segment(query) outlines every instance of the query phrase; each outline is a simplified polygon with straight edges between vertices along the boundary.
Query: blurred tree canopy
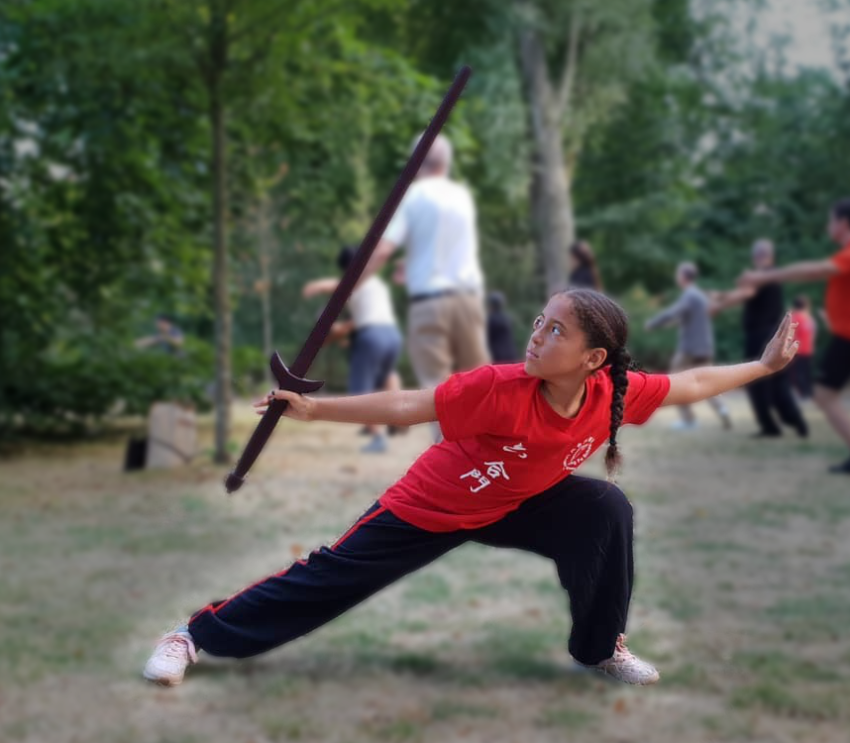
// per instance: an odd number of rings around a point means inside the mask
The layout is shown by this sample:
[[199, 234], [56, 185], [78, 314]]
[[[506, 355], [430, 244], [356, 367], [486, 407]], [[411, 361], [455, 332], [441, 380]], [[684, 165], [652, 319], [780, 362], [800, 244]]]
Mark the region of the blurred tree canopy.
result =
[[[482, 261], [489, 286], [507, 293], [520, 336], [565, 269], [567, 244], [575, 234], [593, 243], [606, 285], [633, 314], [633, 350], [650, 365], [663, 364], [673, 334], [645, 335], [641, 320], [673, 295], [672, 270], [682, 258], [698, 262], [707, 287], [727, 287], [745, 265], [751, 241], [763, 234], [776, 240], [780, 262], [828, 252], [822, 226], [830, 203], [846, 193], [844, 170], [850, 158], [848, 82], [827, 71], [790, 68], [782, 42], [762, 51], [746, 46], [734, 33], [734, 0], [696, 9], [686, 0], [573, 0], [569, 2], [474, 0], [349, 0], [279, 3], [269, 0], [7, 0], [0, 8], [0, 431], [77, 427], [114, 411], [142, 411], [166, 389], [197, 404], [218, 403], [217, 456], [226, 458], [229, 390], [247, 391], [265, 377], [263, 354], [270, 344], [292, 359], [321, 307], [299, 297], [304, 281], [334, 271], [334, 256], [343, 243], [358, 243], [458, 66], [468, 62], [476, 73], [447, 130], [456, 147], [456, 175], [470, 184], [477, 198]], [[173, 314], [191, 340], [182, 358], [160, 356], [133, 348], [133, 338], [148, 334], [158, 312]], [[720, 357], [732, 361], [740, 352], [735, 314], [718, 319]], [[325, 349], [315, 372], [338, 386], [344, 377], [342, 350]], [[847, 64], [845, 50], [836, 43], [837, 65]], [[821, 289], [803, 287], [819, 303]], [[406, 298], [395, 288], [400, 311]]]

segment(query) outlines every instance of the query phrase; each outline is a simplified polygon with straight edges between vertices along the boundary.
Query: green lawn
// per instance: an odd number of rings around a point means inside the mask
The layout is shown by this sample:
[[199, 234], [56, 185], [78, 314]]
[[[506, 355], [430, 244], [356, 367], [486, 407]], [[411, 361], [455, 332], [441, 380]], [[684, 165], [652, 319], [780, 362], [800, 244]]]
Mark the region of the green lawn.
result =
[[[242, 662], [211, 661], [198, 665], [180, 688], [164, 689], [143, 683], [139, 670], [159, 632], [213, 598], [222, 597], [333, 539], [428, 445], [426, 429], [394, 441], [390, 456], [361, 458], [355, 427], [284, 423], [245, 489], [228, 498], [220, 483], [225, 471], [202, 460], [176, 472], [120, 473], [123, 442], [119, 436], [73, 446], [34, 445], [0, 461], [0, 737], [1, 743], [267, 743], [281, 741], [629, 741], [698, 743], [702, 741], [847, 741], [850, 717], [850, 481], [823, 472], [842, 452], [815, 411], [812, 440], [750, 441], [751, 423], [742, 397], [733, 398], [736, 430], [724, 436], [707, 408], [699, 410], [704, 429], [684, 435], [667, 430], [673, 411], [662, 411], [649, 426], [623, 433], [626, 467], [619, 481], [637, 506], [638, 578], [631, 619], [630, 645], [660, 666], [663, 683], [652, 689], [626, 688], [573, 667], [564, 649], [570, 620], [552, 565], [534, 556], [469, 545], [392, 587], [329, 626], [267, 656]], [[242, 442], [253, 420], [240, 408], [238, 439]], [[599, 460], [586, 466], [588, 475], [602, 472]]]

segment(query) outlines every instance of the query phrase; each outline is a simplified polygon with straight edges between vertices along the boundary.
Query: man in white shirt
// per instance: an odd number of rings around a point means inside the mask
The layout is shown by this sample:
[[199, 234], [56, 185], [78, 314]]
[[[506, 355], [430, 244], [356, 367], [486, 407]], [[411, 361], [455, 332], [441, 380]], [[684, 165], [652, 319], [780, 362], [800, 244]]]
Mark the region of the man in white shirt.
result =
[[369, 277], [381, 269], [400, 245], [406, 248], [405, 272], [409, 303], [407, 332], [409, 355], [420, 385], [433, 388], [454, 372], [474, 368], [490, 361], [486, 340], [486, 319], [483, 300], [484, 282], [479, 262], [475, 206], [470, 192], [467, 187], [449, 178], [453, 150], [447, 138], [439, 135], [365, 269], [364, 276]]

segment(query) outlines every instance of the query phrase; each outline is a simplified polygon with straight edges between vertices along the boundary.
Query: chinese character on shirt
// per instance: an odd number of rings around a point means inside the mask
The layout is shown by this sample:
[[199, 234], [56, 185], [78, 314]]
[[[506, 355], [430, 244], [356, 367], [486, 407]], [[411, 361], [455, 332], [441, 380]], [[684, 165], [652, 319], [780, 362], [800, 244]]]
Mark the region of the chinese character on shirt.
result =
[[477, 469], [474, 469], [460, 476], [460, 479], [464, 479], [470, 477], [478, 481], [479, 483], [479, 487], [470, 487], [470, 492], [475, 493], [490, 485], [492, 482]]
[[484, 462], [487, 467], [487, 475], [492, 478], [495, 479], [502, 477], [509, 481], [510, 479], [505, 469], [504, 462], [500, 461], [495, 462]]
[[512, 446], [503, 446], [503, 451], [511, 453], [517, 453], [520, 459], [526, 459], [528, 455], [523, 444], [519, 443]]

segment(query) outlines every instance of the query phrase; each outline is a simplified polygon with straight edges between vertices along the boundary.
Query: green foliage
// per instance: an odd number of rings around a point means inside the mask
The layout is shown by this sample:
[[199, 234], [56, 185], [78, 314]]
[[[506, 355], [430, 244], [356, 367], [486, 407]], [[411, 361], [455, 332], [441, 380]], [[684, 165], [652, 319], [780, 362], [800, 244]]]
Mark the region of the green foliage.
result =
[[[456, 147], [456, 175], [473, 186], [478, 209], [482, 260], [489, 288], [506, 292], [519, 338], [545, 299], [545, 284], [533, 246], [529, 198], [533, 147], [516, 51], [516, 30], [535, 23], [543, 35], [552, 80], [564, 69], [567, 29], [577, 9], [590, 39], [582, 49], [564, 135], [579, 231], [596, 249], [607, 289], [623, 300], [632, 317], [632, 350], [649, 368], [665, 368], [676, 331], [645, 333], [642, 320], [673, 297], [672, 268], [683, 258], [699, 263], [706, 288], [728, 288], [746, 264], [749, 244], [762, 234], [776, 240], [780, 262], [825, 255], [823, 224], [829, 203], [846, 192], [845, 164], [850, 160], [847, 86], [824, 72], [787, 68], [780, 45], [763, 53], [737, 43], [726, 2], [694, 14], [687, 0], [529, 2], [392, 0], [352, 0], [332, 4], [239, 0], [227, 20], [233, 36], [222, 91], [228, 102], [230, 281], [234, 302], [234, 382], [243, 394], [265, 381], [260, 293], [269, 290], [274, 346], [291, 361], [316, 319], [322, 303], [301, 300], [301, 286], [310, 279], [335, 273], [335, 256], [342, 243], [358, 243], [399, 172], [414, 136], [422, 130], [459, 63], [471, 63], [476, 73], [447, 130]], [[0, 8], [0, 427], [68, 428], [119, 410], [143, 412], [150, 401], [164, 395], [203, 404], [214, 376], [209, 122], [205, 59], [218, 0], [137, 2], [126, 0], [46, 0], [38, 3], [6, 2]], [[131, 347], [143, 324], [161, 310], [177, 314], [190, 339], [185, 358], [136, 353]], [[740, 359], [739, 317], [733, 312], [716, 319], [719, 359]], [[341, 387], [345, 378], [345, 351], [325, 348], [313, 374]], [[820, 305], [822, 287], [802, 288]], [[394, 288], [400, 316], [404, 313], [404, 291]], [[264, 273], [261, 244], [269, 257]]]
[[15, 402], [14, 409], [1, 411], [0, 432], [8, 434], [14, 429], [23, 428], [28, 432], [79, 432], [110, 413], [145, 415], [153, 402], [164, 400], [178, 401], [202, 409], [208, 409], [208, 389], [212, 379], [212, 352], [209, 344], [197, 341], [187, 343], [185, 353], [178, 355], [135, 349], [121, 345], [119, 339], [106, 335], [81, 334], [67, 339], [36, 360], [14, 365], [17, 373], [13, 379], [4, 380], [7, 396]]

